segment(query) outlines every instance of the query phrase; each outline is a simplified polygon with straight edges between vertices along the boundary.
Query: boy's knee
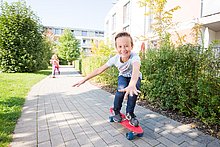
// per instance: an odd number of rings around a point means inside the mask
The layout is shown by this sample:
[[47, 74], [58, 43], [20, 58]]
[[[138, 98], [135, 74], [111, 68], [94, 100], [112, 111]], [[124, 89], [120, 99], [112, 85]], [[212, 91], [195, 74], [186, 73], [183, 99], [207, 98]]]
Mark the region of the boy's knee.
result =
[[125, 88], [125, 86], [123, 85], [118, 85], [118, 86], [117, 90], [121, 90]]

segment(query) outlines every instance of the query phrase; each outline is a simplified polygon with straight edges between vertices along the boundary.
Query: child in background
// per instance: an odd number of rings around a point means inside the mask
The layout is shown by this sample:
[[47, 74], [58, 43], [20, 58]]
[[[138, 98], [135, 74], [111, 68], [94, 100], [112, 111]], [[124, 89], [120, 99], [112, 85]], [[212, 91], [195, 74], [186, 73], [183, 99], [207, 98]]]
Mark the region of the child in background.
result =
[[54, 54], [51, 59], [50, 62], [52, 65], [52, 77], [55, 78], [56, 69], [58, 72], [58, 74], [60, 74], [59, 65], [59, 60], [56, 54]]
[[128, 119], [131, 125], [135, 126], [136, 128], [139, 124], [139, 122], [136, 118], [135, 113], [134, 115], [134, 110], [136, 103], [137, 97], [140, 92], [140, 88], [141, 80], [142, 75], [140, 71], [140, 57], [135, 53], [130, 51], [133, 49], [133, 40], [129, 33], [125, 32], [120, 32], [122, 33], [117, 34], [115, 38], [115, 46], [118, 53], [114, 56], [109, 59], [106, 63], [89, 74], [80, 81], [73, 85], [73, 86], [77, 86], [77, 87], [84, 83], [88, 80], [100, 74], [113, 65], [116, 66], [119, 71], [118, 82], [118, 86], [117, 91], [115, 95], [114, 102], [114, 109], [113, 107], [114, 113], [113, 120], [116, 122], [121, 122], [122, 118], [120, 112], [124, 98], [128, 98], [127, 102], [126, 113], [126, 119]]

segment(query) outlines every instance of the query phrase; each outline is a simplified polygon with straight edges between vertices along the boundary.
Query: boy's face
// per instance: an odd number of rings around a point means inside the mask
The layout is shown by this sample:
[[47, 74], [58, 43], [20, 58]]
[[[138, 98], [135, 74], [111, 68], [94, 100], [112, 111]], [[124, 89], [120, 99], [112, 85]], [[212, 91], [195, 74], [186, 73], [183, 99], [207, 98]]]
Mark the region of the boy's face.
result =
[[124, 36], [122, 37], [117, 38], [116, 43], [116, 48], [119, 54], [122, 58], [129, 58], [131, 53], [131, 51], [133, 48], [133, 46], [132, 46], [130, 37]]

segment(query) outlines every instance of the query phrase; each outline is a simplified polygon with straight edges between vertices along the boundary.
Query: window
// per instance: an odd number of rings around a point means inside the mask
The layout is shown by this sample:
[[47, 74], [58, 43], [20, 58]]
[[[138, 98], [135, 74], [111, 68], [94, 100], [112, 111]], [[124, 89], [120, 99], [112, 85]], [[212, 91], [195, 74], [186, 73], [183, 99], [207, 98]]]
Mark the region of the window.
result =
[[91, 40], [89, 39], [83, 39], [82, 41], [82, 45], [85, 46], [90, 46], [91, 44]]
[[55, 29], [53, 28], [51, 28], [53, 34], [55, 34]]
[[83, 44], [86, 44], [86, 40], [83, 39]]
[[106, 29], [105, 29], [108, 33], [109, 31], [109, 21], [107, 21], [105, 27], [106, 25]]
[[153, 19], [154, 21], [152, 13], [149, 17], [148, 26], [148, 33], [152, 33], [153, 31]]
[[116, 28], [116, 12], [112, 17], [112, 30], [114, 31]]
[[111, 37], [111, 46], [115, 46], [115, 39], [116, 33], [114, 32]]
[[95, 32], [95, 37], [103, 37], [104, 36], [104, 32], [96, 31]]
[[99, 36], [99, 32], [95, 31], [95, 35], [96, 37]]
[[127, 26], [123, 28], [123, 31], [129, 32], [130, 30], [130, 26], [128, 24]]
[[55, 35], [61, 35], [61, 29], [57, 29], [56, 27], [55, 31]]
[[94, 37], [95, 36], [95, 32], [93, 31], [88, 31], [87, 36], [90, 37]]
[[130, 2], [128, 2], [128, 3], [124, 5], [123, 10], [123, 23], [125, 24], [129, 23], [130, 15]]
[[87, 31], [82, 31], [82, 36], [87, 36]]
[[81, 36], [81, 31], [79, 30], [74, 30], [74, 36]]

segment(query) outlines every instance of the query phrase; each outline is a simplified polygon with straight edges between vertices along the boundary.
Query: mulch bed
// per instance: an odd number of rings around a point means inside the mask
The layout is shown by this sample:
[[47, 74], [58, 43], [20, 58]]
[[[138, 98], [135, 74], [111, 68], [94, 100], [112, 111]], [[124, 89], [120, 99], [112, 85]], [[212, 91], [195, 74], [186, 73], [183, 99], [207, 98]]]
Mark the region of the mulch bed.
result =
[[165, 110], [160, 109], [162, 108], [156, 107], [154, 106], [149, 103], [145, 100], [141, 100], [136, 103], [141, 106], [151, 110], [160, 114], [168, 117], [178, 122], [180, 122], [184, 124], [190, 124], [191, 128], [195, 128], [204, 133], [205, 134], [207, 134], [219, 139], [220, 139], [220, 126], [218, 125], [214, 125], [210, 126], [204, 123], [200, 120], [196, 118], [192, 117], [185, 116], [180, 114], [175, 111]]
[[[166, 110], [162, 110], [162, 109], [149, 103], [148, 101], [144, 100], [138, 100], [137, 103], [139, 105], [146, 108], [165, 116], [170, 118], [176, 121], [180, 122], [184, 124], [191, 124], [189, 125], [193, 128], [195, 128], [204, 133], [212, 136], [218, 139], [220, 139], [220, 127], [219, 125], [215, 125], [211, 126], [204, 124], [203, 122], [196, 118], [192, 117], [188, 117], [180, 114], [175, 111]], [[99, 83], [91, 82], [93, 85], [97, 86], [106, 91], [114, 95], [116, 91], [116, 90], [107, 85], [103, 85]]]

